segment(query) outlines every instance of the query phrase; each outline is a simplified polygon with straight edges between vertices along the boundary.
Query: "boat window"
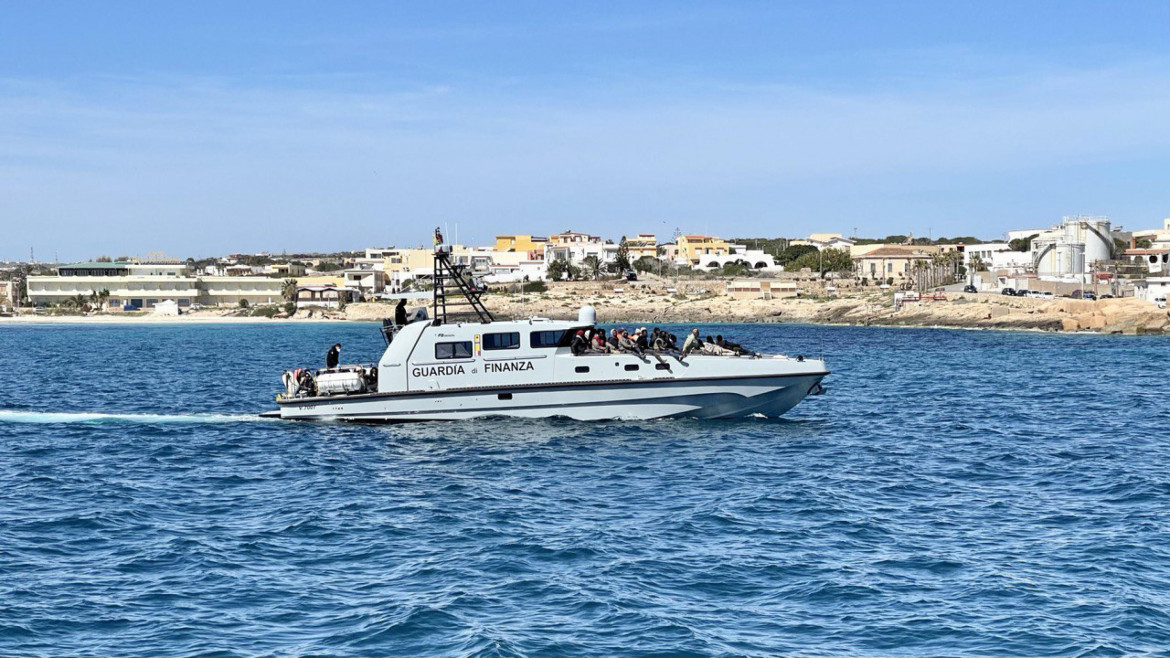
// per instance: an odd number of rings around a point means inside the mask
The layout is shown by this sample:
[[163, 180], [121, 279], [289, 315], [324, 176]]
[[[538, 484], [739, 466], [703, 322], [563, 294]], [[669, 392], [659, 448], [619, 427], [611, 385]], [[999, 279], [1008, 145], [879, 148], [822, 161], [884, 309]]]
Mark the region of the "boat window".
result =
[[539, 331], [530, 333], [530, 346], [533, 348], [554, 348], [559, 345], [563, 335], [567, 332], [563, 330], [555, 330], [551, 331]]
[[656, 364], [655, 367], [658, 370], [669, 370], [670, 368], [669, 364], [663, 363], [659, 364]]
[[513, 396], [512, 395], [511, 393], [502, 393], [498, 394], [498, 399], [501, 400], [511, 400]]
[[590, 370], [589, 366], [578, 366], [574, 369], [576, 373], [588, 373]]
[[456, 342], [441, 342], [435, 344], [435, 359], [447, 359], [468, 358], [472, 357], [472, 341], [458, 341]]
[[483, 335], [483, 350], [519, 349], [520, 344], [519, 332], [510, 332], [506, 333], [487, 333]]
[[635, 364], [628, 364], [623, 368], [627, 371], [635, 371], [639, 369], [639, 366]]

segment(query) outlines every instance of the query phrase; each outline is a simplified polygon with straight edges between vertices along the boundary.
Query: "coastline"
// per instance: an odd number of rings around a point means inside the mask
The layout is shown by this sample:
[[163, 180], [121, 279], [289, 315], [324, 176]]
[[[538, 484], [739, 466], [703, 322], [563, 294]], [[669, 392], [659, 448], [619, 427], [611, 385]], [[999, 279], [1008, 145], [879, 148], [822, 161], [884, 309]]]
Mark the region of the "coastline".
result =
[[[912, 303], [897, 311], [888, 292], [853, 292], [832, 298], [740, 299], [714, 293], [670, 294], [641, 288], [617, 293], [610, 285], [569, 283], [552, 285], [547, 292], [523, 295], [493, 292], [482, 299], [496, 317], [515, 319], [537, 316], [558, 319], [573, 319], [582, 305], [595, 306], [599, 323], [711, 324], [716, 323], [787, 323], [832, 326], [873, 326], [1118, 334], [1170, 334], [1170, 313], [1143, 301], [1130, 298], [1087, 301], [1068, 299], [1045, 300], [1010, 297], [985, 293], [950, 293], [945, 300]], [[237, 316], [234, 311], [210, 311], [174, 316], [104, 314], [87, 316], [57, 315], [25, 315], [0, 319], [0, 327], [37, 325], [196, 324], [231, 324], [377, 322], [393, 314], [393, 306], [386, 303], [354, 303], [341, 310], [302, 311], [290, 317]]]

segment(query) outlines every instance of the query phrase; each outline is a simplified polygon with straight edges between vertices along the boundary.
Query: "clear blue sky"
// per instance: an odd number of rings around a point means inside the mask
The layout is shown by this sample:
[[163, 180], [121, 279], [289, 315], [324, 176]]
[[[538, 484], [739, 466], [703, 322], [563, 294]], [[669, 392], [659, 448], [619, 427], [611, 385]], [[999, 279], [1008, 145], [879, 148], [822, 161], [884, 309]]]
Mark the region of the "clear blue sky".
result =
[[461, 242], [487, 242], [495, 233], [546, 233], [569, 228], [604, 234], [707, 232], [723, 235], [798, 236], [812, 231], [997, 236], [1007, 229], [1055, 223], [1064, 214], [1108, 214], [1127, 228], [1153, 227], [1170, 209], [1170, 2], [825, 2], [565, 3], [29, 2], [6, 2], [0, 17], [0, 259], [26, 257], [31, 245], [42, 259], [165, 252], [195, 257], [233, 251], [335, 249], [424, 242], [434, 224], [458, 225]]

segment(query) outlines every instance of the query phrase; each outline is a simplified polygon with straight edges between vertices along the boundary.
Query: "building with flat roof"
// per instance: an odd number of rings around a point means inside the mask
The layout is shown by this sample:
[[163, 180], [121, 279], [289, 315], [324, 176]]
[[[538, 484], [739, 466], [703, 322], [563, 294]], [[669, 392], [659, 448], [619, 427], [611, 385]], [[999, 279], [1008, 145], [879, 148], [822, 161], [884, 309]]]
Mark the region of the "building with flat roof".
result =
[[543, 258], [544, 250], [549, 241], [549, 238], [527, 235], [497, 235], [493, 250], [500, 252], [512, 252], [527, 253], [532, 260]]
[[563, 244], [602, 243], [602, 237], [585, 233], [575, 232], [571, 230], [567, 230], [558, 234], [548, 236], [548, 244]]
[[698, 235], [683, 235], [678, 237], [677, 246], [677, 259], [680, 264], [688, 264], [694, 266], [704, 265], [704, 259], [709, 256], [729, 255], [730, 245], [724, 240], [717, 237]]
[[855, 245], [855, 242], [839, 233], [812, 233], [808, 238], [802, 239], [794, 239], [789, 242], [789, 246], [812, 246], [819, 250], [828, 248], [839, 249], [848, 249]]
[[726, 285], [726, 294], [737, 299], [757, 299], [768, 300], [782, 298], [793, 298], [797, 296], [798, 292], [796, 281], [773, 279], [748, 279], [729, 281]]
[[161, 301], [173, 299], [181, 309], [196, 303], [207, 305], [237, 305], [242, 299], [251, 304], [273, 303], [281, 301], [282, 280], [268, 277], [230, 276], [192, 276], [182, 263], [88, 262], [60, 266], [56, 276], [30, 276], [27, 280], [29, 301], [34, 304], [60, 305], [70, 299], [108, 292], [107, 304], [112, 310], [126, 307], [151, 308]]
[[632, 238], [627, 238], [626, 242], [628, 254], [628, 259], [632, 263], [642, 258], [658, 258], [658, 246], [655, 234], [646, 234], [642, 233]]

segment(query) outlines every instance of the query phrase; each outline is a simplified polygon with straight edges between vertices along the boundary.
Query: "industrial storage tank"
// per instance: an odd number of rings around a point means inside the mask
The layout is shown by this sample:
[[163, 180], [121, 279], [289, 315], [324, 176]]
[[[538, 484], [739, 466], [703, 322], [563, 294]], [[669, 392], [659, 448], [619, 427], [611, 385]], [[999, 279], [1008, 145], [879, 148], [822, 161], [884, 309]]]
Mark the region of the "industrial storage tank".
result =
[[1037, 275], [1057, 277], [1082, 274], [1091, 271], [1096, 262], [1110, 260], [1113, 250], [1110, 219], [1102, 217], [1075, 216], [1063, 218], [1062, 225], [1039, 235], [1032, 242], [1032, 253]]
[[1084, 245], [1083, 263], [1081, 271], [1088, 271], [1098, 262], [1111, 260], [1114, 249], [1110, 220], [1106, 217], [1077, 216], [1064, 218], [1066, 230], [1071, 229], [1073, 233], [1073, 241]]

